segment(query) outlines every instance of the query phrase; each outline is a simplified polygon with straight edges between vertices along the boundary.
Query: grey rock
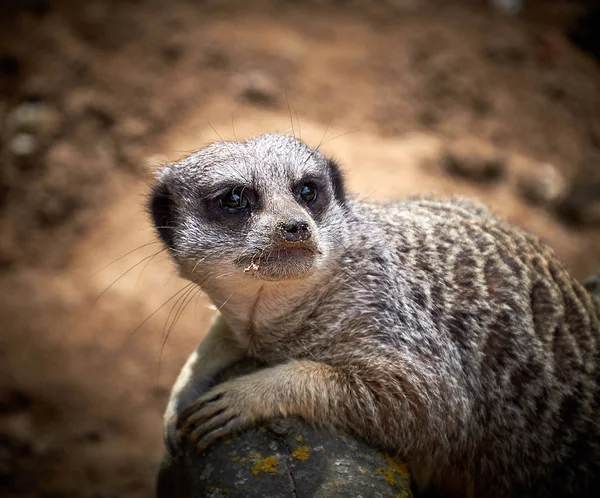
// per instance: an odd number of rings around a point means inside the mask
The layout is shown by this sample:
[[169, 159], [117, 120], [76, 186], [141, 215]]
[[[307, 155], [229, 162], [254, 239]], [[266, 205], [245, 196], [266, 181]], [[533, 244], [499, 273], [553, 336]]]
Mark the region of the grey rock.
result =
[[[298, 419], [283, 419], [271, 422], [238, 435], [221, 441], [201, 453], [190, 445], [184, 446], [182, 453], [176, 456], [165, 454], [160, 468], [157, 485], [157, 498], [203, 498], [208, 497], [249, 498], [270, 496], [282, 498], [344, 498], [356, 496], [383, 498], [412, 497], [409, 474], [402, 463], [378, 450], [348, 435], [314, 427]], [[233, 372], [247, 371], [247, 367], [234, 367]]]

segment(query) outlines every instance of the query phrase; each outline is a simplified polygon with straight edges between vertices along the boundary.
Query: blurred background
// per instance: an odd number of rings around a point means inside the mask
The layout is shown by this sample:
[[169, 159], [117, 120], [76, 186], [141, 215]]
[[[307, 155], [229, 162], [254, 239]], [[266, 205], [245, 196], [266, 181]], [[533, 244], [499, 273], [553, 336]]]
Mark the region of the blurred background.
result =
[[0, 8], [0, 492], [3, 497], [152, 497], [156, 470], [162, 451], [162, 411], [178, 369], [200, 340], [213, 312], [202, 294], [179, 292], [184, 286], [158, 244], [144, 210], [149, 179], [155, 167], [213, 141], [275, 131], [293, 133], [342, 161], [351, 190], [360, 198], [379, 201], [415, 192], [462, 193], [481, 199], [512, 222], [541, 236], [581, 280], [600, 266], [600, 13], [591, 2], [559, 0], [356, 0], [270, 1], [212, 0], [2, 0]]

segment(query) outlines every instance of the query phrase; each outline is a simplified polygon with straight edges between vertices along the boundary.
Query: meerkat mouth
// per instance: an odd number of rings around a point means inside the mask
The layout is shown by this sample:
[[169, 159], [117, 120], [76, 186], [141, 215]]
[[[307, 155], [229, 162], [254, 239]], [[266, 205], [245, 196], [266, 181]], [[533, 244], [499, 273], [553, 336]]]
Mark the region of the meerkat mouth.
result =
[[299, 247], [287, 247], [285, 248], [281, 248], [265, 253], [261, 259], [264, 261], [272, 262], [287, 261], [293, 260], [301, 258], [312, 257], [315, 255], [315, 251], [311, 250], [307, 248]]
[[257, 272], [268, 268], [272, 270], [279, 266], [286, 267], [290, 265], [297, 265], [304, 266], [313, 260], [318, 253], [315, 249], [307, 247], [280, 247], [278, 248], [262, 252], [251, 257], [245, 258], [239, 262], [244, 266], [244, 272]]

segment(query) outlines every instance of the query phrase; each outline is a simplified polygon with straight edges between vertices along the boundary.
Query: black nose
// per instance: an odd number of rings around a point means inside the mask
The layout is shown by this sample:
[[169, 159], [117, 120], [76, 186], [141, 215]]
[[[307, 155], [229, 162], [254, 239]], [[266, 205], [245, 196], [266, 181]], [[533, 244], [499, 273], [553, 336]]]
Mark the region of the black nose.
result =
[[304, 241], [308, 240], [311, 236], [311, 231], [310, 227], [306, 221], [302, 220], [288, 220], [288, 221], [281, 223], [279, 227], [281, 235], [286, 241], [291, 242], [297, 242]]

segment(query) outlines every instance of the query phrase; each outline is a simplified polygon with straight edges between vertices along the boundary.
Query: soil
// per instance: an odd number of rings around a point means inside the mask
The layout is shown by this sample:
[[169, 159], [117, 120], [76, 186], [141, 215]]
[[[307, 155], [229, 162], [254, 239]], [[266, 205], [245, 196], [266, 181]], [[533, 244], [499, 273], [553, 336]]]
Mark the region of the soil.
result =
[[169, 389], [183, 361], [197, 345], [214, 312], [203, 295], [185, 287], [157, 242], [144, 210], [148, 185], [154, 167], [213, 141], [273, 131], [293, 133], [339, 159], [346, 170], [350, 188], [358, 197], [378, 201], [416, 192], [459, 193], [477, 197], [516, 224], [541, 236], [581, 280], [600, 266], [600, 66], [568, 40], [564, 28], [582, 7], [569, 1], [528, 2], [521, 16], [501, 15], [482, 2], [418, 0], [277, 2], [273, 1], [87, 1], [29, 0], [3, 2], [0, 10], [0, 494], [4, 497], [139, 497], [153, 495], [155, 474], [162, 450], [161, 417]]

